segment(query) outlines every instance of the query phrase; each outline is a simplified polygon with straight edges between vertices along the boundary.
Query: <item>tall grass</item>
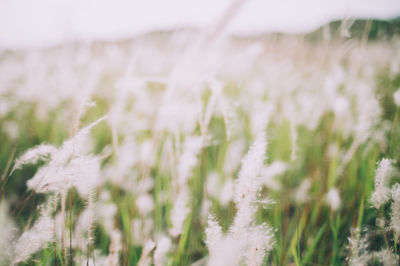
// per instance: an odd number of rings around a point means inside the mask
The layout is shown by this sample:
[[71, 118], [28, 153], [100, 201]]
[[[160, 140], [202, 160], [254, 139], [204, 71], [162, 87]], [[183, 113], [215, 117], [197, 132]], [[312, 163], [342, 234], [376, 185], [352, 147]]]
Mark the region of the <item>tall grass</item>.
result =
[[149, 35], [129, 42], [83, 45], [67, 45], [50, 49], [2, 54], [0, 62], [0, 167], [1, 171], [0, 264], [47, 265], [294, 265], [369, 265], [373, 264], [396, 265], [399, 260], [399, 145], [400, 138], [398, 90], [400, 86], [400, 48], [397, 40], [361, 44], [356, 40], [309, 43], [298, 37], [272, 37], [265, 39], [225, 39], [213, 45], [191, 47], [189, 40], [199, 40], [194, 32], [178, 32], [170, 35]]

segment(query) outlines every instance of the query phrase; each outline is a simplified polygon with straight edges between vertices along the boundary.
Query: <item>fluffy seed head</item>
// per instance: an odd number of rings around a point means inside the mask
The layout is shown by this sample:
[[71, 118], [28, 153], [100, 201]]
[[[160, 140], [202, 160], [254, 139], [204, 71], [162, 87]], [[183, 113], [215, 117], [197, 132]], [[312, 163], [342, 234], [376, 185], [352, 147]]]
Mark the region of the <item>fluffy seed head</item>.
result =
[[378, 209], [390, 199], [390, 190], [388, 186], [393, 175], [395, 171], [393, 167], [393, 161], [389, 159], [382, 159], [379, 163], [375, 176], [375, 189], [371, 197], [371, 202], [374, 207]]

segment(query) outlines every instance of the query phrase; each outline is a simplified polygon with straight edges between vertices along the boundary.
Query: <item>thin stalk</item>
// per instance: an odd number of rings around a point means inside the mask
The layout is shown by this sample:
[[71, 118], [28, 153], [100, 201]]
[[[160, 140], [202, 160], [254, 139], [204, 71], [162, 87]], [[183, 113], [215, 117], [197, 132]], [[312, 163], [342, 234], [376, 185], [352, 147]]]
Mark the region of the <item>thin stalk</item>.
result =
[[67, 256], [66, 239], [66, 223], [65, 219], [66, 215], [66, 193], [65, 191], [61, 193], [61, 207], [62, 225], [62, 231], [61, 240], [63, 259], [66, 263], [67, 261]]
[[69, 265], [72, 266], [72, 190], [70, 187], [69, 194], [69, 230], [70, 228], [69, 235]]
[[[54, 219], [54, 262], [56, 266], [57, 266], [57, 246], [56, 229], [56, 220]], [[57, 206], [57, 193], [54, 197], [54, 216], [55, 218]]]

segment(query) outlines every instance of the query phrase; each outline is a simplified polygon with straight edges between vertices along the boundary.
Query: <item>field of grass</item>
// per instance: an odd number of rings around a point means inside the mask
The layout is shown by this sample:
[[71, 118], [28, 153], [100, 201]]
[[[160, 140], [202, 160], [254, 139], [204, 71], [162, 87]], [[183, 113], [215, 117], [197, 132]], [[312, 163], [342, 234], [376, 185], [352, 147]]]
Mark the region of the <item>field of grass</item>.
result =
[[396, 265], [400, 258], [398, 247], [400, 232], [400, 191], [399, 187], [400, 151], [400, 44], [398, 40], [366, 42], [355, 40], [309, 43], [298, 37], [273, 37], [261, 39], [225, 39], [214, 45], [191, 46], [198, 36], [194, 33], [180, 32], [172, 34], [158, 34], [118, 43], [72, 44], [49, 49], [20, 52], [4, 52], [0, 54], [0, 265], [213, 265]]

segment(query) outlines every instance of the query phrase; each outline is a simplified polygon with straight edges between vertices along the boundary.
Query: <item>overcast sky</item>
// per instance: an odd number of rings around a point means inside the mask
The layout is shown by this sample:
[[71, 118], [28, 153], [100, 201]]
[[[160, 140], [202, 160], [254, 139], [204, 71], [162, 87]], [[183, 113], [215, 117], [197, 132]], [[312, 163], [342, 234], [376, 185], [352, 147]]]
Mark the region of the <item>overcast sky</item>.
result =
[[[0, 0], [0, 47], [12, 48], [51, 45], [70, 40], [82, 39], [97, 40], [110, 40], [128, 37], [154, 30], [167, 30], [182, 27], [190, 27], [203, 28], [211, 25], [217, 18], [221, 16], [232, 1], [228, 0], [85, 0]], [[250, 34], [275, 31], [288, 32], [303, 32], [311, 30], [330, 20], [351, 17], [374, 18], [390, 18], [400, 15], [400, 0], [248, 0], [241, 10], [229, 25], [228, 32], [238, 34]]]

